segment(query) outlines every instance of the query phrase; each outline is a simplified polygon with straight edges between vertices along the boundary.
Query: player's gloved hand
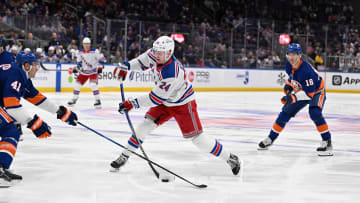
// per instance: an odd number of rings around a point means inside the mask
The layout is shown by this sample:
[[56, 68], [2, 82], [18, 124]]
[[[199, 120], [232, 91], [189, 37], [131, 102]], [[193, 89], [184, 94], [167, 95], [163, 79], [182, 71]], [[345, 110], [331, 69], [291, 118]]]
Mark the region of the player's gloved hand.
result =
[[32, 120], [28, 122], [27, 127], [28, 128], [32, 130], [35, 135], [39, 138], [46, 138], [51, 136], [51, 128], [41, 119], [35, 114]]
[[63, 121], [64, 122], [68, 123], [70, 125], [76, 126], [77, 124], [77, 122], [76, 122], [78, 119], [76, 114], [67, 108], [63, 106], [60, 106], [57, 112], [57, 119], [59, 119]]
[[72, 71], [74, 74], [78, 73], [78, 68], [76, 67], [75, 66], [72, 70]]
[[123, 63], [125, 64], [119, 63], [118, 66], [114, 69], [113, 74], [114, 76], [122, 82], [123, 81], [125, 81], [127, 73], [130, 69], [130, 64], [127, 62]]
[[295, 94], [289, 94], [287, 95], [283, 97], [282, 97], [281, 101], [283, 105], [284, 104], [285, 106], [289, 104], [293, 104], [293, 103], [297, 102], [297, 98]]
[[126, 110], [128, 113], [131, 109], [135, 108], [135, 109], [139, 108], [138, 100], [136, 99], [132, 100], [128, 100], [124, 102], [119, 103], [119, 107], [118, 111], [120, 114], [124, 114]]
[[103, 67], [98, 67], [97, 70], [98, 75], [99, 74], [103, 72]]
[[287, 80], [286, 85], [285, 83], [283, 90], [284, 88], [284, 93], [287, 94], [289, 93], [287, 92], [292, 92], [293, 90], [293, 86], [292, 88], [291, 84], [289, 80]]

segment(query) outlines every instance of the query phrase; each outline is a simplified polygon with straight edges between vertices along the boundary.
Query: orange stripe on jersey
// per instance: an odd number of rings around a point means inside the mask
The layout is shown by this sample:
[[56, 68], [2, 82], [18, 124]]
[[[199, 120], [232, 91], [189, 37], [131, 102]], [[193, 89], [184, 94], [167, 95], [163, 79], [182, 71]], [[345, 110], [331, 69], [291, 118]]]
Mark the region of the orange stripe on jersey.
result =
[[295, 69], [293, 66], [292, 73], [293, 74], [294, 74], [296, 70], [297, 71], [298, 70], [303, 62], [300, 58], [300, 60], [298, 65]]
[[35, 105], [36, 105], [38, 104], [46, 98], [44, 95], [39, 92], [37, 95], [31, 98], [26, 98], [26, 100]]
[[322, 124], [324, 125], [317, 126], [317, 128], [318, 132], [322, 133], [328, 131], [328, 125], [326, 124]]
[[313, 92], [309, 93], [306, 94], [312, 98], [314, 97], [315, 93]]
[[0, 143], [0, 151], [3, 150], [8, 151], [14, 158], [16, 151], [16, 147], [12, 144], [8, 142], [3, 141], [1, 142]]
[[325, 90], [321, 91], [321, 93], [318, 103], [318, 105], [321, 109], [324, 101], [324, 91]]
[[4, 107], [11, 107], [20, 106], [20, 100], [15, 97], [6, 97], [3, 99], [4, 105]]
[[9, 123], [13, 121], [7, 113], [1, 108], [0, 109], [0, 113], [3, 118]]
[[324, 80], [321, 80], [321, 83], [319, 87], [316, 91], [316, 92], [319, 91], [324, 88], [325, 84], [324, 85]]
[[46, 138], [51, 137], [51, 136], [52, 135], [47, 132], [44, 133], [37, 138], [42, 139]]
[[280, 126], [276, 123], [274, 123], [273, 128], [273, 130], [279, 133], [284, 129], [284, 128]]

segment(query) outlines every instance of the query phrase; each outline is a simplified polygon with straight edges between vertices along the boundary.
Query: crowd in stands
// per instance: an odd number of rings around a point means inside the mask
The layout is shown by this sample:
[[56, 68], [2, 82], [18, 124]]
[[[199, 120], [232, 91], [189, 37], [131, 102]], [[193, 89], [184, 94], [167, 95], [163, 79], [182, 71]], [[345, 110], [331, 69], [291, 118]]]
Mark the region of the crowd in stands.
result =
[[[0, 34], [7, 42], [6, 49], [14, 53], [27, 48], [34, 52], [39, 52], [44, 62], [72, 62], [74, 53], [81, 48], [81, 39], [86, 36], [97, 39], [93, 45], [106, 55], [109, 48], [108, 63], [116, 63], [125, 61], [125, 46], [126, 48], [126, 59], [131, 59], [152, 46], [152, 41], [162, 34], [181, 33], [185, 34], [185, 42], [176, 44], [175, 55], [187, 66], [230, 67], [229, 60], [232, 55], [232, 67], [249, 67], [276, 68], [285, 62], [284, 54], [279, 47], [274, 45], [278, 42], [278, 33], [289, 33], [293, 42], [298, 42], [302, 44], [304, 53], [314, 60], [316, 66], [322, 67], [329, 56], [360, 57], [360, 40], [352, 6], [345, 1], [337, 0], [328, 1], [324, 0], [280, 0], [276, 1], [264, 0], [225, 0], [221, 1], [209, 0], [196, 1], [190, 0], [121, 0], [117, 1], [105, 0], [5, 0], [0, 2], [0, 21], [15, 27]], [[29, 26], [26, 34], [23, 28], [17, 29], [16, 18], [28, 14]], [[327, 65], [333, 70], [341, 70], [339, 60], [328, 60]], [[107, 19], [120, 19], [112, 23], [110, 34], [108, 36], [105, 23]], [[125, 39], [124, 26], [124, 19], [128, 19], [127, 29], [127, 39]], [[48, 40], [47, 44], [37, 42], [34, 38]], [[94, 16], [99, 19], [94, 26]], [[93, 34], [95, 25], [97, 32]], [[325, 34], [328, 40], [325, 43]]]

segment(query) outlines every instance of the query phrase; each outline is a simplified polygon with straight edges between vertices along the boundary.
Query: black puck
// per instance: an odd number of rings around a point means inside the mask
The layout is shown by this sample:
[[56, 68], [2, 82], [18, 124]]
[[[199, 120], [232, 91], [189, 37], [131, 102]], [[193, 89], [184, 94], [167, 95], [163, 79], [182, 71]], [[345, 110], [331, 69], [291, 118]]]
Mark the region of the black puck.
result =
[[169, 182], [169, 179], [161, 179], [162, 182]]

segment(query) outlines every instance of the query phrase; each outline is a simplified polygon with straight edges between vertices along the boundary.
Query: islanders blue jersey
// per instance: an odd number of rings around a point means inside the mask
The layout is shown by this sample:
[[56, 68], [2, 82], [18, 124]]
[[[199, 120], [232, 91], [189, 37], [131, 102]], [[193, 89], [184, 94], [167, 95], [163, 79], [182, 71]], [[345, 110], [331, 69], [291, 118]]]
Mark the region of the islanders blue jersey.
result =
[[27, 78], [26, 73], [20, 68], [19, 68], [15, 62], [8, 64], [1, 64], [0, 67], [0, 106], [4, 107], [7, 109], [14, 108], [18, 108], [22, 106], [20, 103], [21, 96], [33, 104], [38, 105], [45, 101], [46, 97], [40, 93], [33, 85], [31, 80]]
[[11, 62], [15, 62], [15, 57], [9, 52], [5, 50], [0, 54], [0, 64], [10, 64]]
[[324, 88], [324, 82], [322, 78], [319, 74], [308, 62], [304, 60], [300, 60], [298, 67], [294, 68], [292, 66], [288, 60], [286, 63], [286, 72], [289, 76], [289, 80], [291, 85], [297, 93], [298, 92], [302, 90], [311, 98], [313, 98], [314, 94], [320, 91]]

